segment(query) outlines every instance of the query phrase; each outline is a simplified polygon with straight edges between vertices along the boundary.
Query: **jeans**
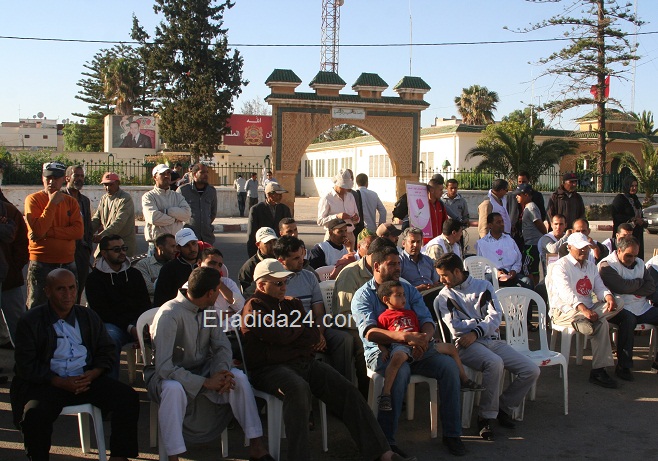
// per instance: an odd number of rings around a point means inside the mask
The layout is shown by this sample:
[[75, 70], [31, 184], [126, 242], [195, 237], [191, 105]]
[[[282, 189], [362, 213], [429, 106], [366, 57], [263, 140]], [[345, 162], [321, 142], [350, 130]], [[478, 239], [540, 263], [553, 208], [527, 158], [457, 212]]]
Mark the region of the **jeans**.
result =
[[[431, 346], [420, 359], [411, 363], [407, 362], [402, 365], [399, 370], [392, 387], [391, 395], [393, 411], [379, 411], [378, 416], [378, 421], [390, 445], [396, 445], [395, 436], [404, 398], [411, 374], [416, 374], [436, 379], [438, 384], [440, 402], [439, 407], [443, 433], [443, 437], [461, 437], [460, 395], [460, 387], [459, 370], [456, 363], [451, 357], [439, 353]], [[383, 373], [388, 363], [381, 360], [381, 354], [378, 354], [371, 359], [368, 366], [379, 373]], [[407, 405], [413, 405], [413, 402], [407, 402]]]
[[245, 206], [246, 202], [246, 192], [238, 192], [237, 195], [237, 199], [240, 217], [244, 217]]
[[248, 204], [250, 210], [254, 205], [258, 204], [259, 200], [258, 197], [248, 197]]
[[637, 316], [624, 308], [615, 316], [608, 320], [618, 326], [617, 355], [617, 362], [620, 367], [627, 368], [633, 368], [634, 332], [636, 325], [645, 323], [647, 324], [658, 325], [658, 307], [651, 307], [648, 311], [639, 316]]
[[28, 309], [46, 303], [47, 299], [44, 290], [46, 283], [46, 276], [52, 271], [59, 268], [67, 269], [73, 273], [77, 280], [77, 272], [75, 262], [64, 263], [60, 264], [56, 263], [46, 263], [30, 260], [27, 273], [27, 286], [28, 298], [27, 303]]
[[127, 344], [134, 342], [134, 337], [125, 330], [113, 324], [105, 323], [106, 330], [115, 344], [115, 362], [113, 368], [108, 372], [108, 376], [117, 380], [119, 379], [120, 363], [120, 356], [122, 347]]

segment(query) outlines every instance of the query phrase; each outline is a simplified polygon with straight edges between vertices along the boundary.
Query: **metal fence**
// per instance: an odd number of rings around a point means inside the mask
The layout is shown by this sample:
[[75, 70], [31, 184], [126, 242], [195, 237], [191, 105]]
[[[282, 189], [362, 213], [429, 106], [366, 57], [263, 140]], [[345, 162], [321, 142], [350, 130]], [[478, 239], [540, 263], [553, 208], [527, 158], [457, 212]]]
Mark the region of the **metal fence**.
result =
[[[103, 174], [109, 171], [117, 173], [120, 177], [122, 185], [153, 185], [152, 172], [155, 163], [136, 160], [124, 161], [83, 161], [75, 162], [68, 160], [63, 162], [68, 165], [82, 165], [85, 170], [85, 185], [99, 185]], [[239, 174], [248, 179], [252, 173], [256, 173], [260, 178], [263, 172], [263, 165], [258, 163], [242, 163], [218, 164], [203, 162], [209, 169], [209, 183], [216, 186], [231, 186]], [[38, 162], [23, 163], [15, 162], [6, 162], [3, 166], [2, 183], [6, 185], [29, 185], [41, 183], [42, 163]], [[183, 164], [183, 172], [187, 171], [189, 165]]]
[[[434, 174], [441, 174], [447, 180], [453, 178], [459, 182], [459, 188], [463, 190], [488, 190], [495, 179], [502, 178], [510, 181], [512, 186], [516, 184], [516, 177], [491, 171], [476, 171], [472, 169], [453, 169], [432, 168], [421, 170], [419, 178], [421, 182], [428, 182]], [[575, 171], [579, 179], [578, 191], [583, 192], [595, 192], [598, 179], [602, 176], [604, 192], [620, 192], [623, 178], [630, 174], [627, 170], [620, 173], [611, 173], [600, 175], [591, 171]], [[537, 179], [532, 181], [534, 188], [541, 191], [554, 191], [561, 185], [563, 176], [567, 171], [561, 172], [555, 168], [551, 168]]]

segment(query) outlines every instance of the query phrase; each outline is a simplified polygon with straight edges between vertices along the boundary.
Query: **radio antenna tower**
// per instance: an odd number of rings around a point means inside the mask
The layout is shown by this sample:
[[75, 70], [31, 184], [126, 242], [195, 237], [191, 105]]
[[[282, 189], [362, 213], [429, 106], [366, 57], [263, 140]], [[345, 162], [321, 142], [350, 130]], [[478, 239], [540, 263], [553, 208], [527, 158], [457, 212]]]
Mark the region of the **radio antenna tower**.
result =
[[344, 4], [344, 0], [322, 0], [321, 60], [321, 71], [338, 72], [339, 50], [340, 7]]

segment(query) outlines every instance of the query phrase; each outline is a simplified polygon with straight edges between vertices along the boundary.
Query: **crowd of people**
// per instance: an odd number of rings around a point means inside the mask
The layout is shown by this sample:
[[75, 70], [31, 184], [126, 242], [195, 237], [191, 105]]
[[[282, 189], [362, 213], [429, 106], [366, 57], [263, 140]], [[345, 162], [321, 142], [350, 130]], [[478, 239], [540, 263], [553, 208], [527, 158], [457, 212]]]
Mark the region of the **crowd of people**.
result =
[[[460, 393], [480, 392], [477, 426], [482, 439], [492, 440], [495, 430], [516, 428], [515, 411], [539, 376], [539, 367], [500, 339], [502, 314], [493, 285], [533, 288], [547, 298], [551, 321], [592, 337], [591, 383], [610, 389], [618, 385], [605, 369], [613, 366], [617, 378], [633, 382], [634, 329], [638, 323], [658, 324], [658, 260], [641, 261], [643, 221], [635, 177], [626, 178], [623, 192], [614, 200], [616, 231], [605, 243], [592, 240], [576, 178], [568, 173], [546, 206], [527, 173], [520, 173], [514, 192], [506, 180], [496, 179], [478, 210], [478, 235], [474, 254], [487, 258], [492, 266], [488, 281], [472, 278], [463, 263], [470, 253], [463, 236], [471, 218], [457, 180], [436, 175], [426, 184], [430, 211], [429, 233], [409, 223], [404, 197], [395, 206], [393, 224], [376, 192], [368, 189], [368, 176], [342, 169], [318, 205], [317, 224], [326, 230], [324, 240], [308, 249], [301, 239], [291, 209], [281, 201], [287, 192], [269, 172], [264, 188], [265, 200], [258, 202], [258, 180], [235, 179], [240, 216], [248, 212], [247, 253], [236, 283], [229, 278], [213, 227], [218, 200], [206, 165], [196, 163], [172, 191], [172, 170], [164, 163], [152, 169], [154, 187], [141, 197], [149, 254], [135, 258], [135, 209], [131, 195], [120, 188], [121, 178], [111, 171], [101, 177], [105, 191], [95, 212], [83, 192], [84, 167], [48, 162], [42, 166], [43, 189], [25, 198], [25, 217], [7, 200], [0, 201], [0, 256], [1, 304], [16, 362], [10, 394], [15, 425], [21, 429], [28, 458], [36, 460], [48, 459], [52, 425], [64, 406], [90, 402], [109, 415], [111, 425], [110, 449], [114, 460], [137, 457], [138, 393], [119, 380], [121, 349], [145, 336], [155, 359], [143, 372], [149, 398], [157, 403], [162, 445], [172, 461], [187, 450], [187, 443], [205, 443], [218, 436], [234, 416], [249, 440], [250, 460], [274, 460], [268, 451], [252, 387], [282, 399], [289, 460], [311, 459], [309, 431], [313, 424], [312, 395], [318, 398], [346, 425], [364, 459], [415, 460], [401, 448], [395, 435], [411, 373], [437, 379], [443, 443], [452, 455], [466, 455], [461, 436]], [[385, 376], [376, 414], [368, 407], [369, 370]], [[137, 331], [138, 318], [151, 307], [159, 308], [149, 331]], [[618, 326], [617, 364], [613, 357], [607, 322]], [[319, 282], [333, 279], [333, 300], [325, 301]], [[482, 372], [482, 383], [470, 380], [463, 366]], [[505, 369], [516, 377], [501, 390]], [[528, 330], [537, 331], [530, 313]], [[79, 305], [84, 292], [88, 308]], [[658, 357], [651, 367], [658, 373]], [[27, 280], [21, 274], [28, 263]]]

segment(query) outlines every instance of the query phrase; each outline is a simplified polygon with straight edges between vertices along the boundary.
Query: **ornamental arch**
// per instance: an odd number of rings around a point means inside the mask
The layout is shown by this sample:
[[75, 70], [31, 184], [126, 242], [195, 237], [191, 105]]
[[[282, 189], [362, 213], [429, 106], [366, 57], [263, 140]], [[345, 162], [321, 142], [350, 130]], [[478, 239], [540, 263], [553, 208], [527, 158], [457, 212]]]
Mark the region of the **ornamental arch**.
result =
[[[295, 181], [302, 157], [314, 138], [336, 125], [350, 124], [366, 131], [381, 143], [390, 158], [396, 180], [396, 192], [398, 196], [404, 193], [405, 181], [417, 181], [419, 174], [418, 164], [421, 126], [421, 112], [430, 105], [422, 99], [431, 88], [419, 77], [403, 77], [393, 88], [399, 96], [381, 96], [388, 84], [375, 73], [362, 73], [352, 87], [356, 94], [341, 94], [340, 90], [347, 84], [336, 73], [320, 71], [309, 84], [314, 92], [295, 92], [301, 80], [292, 70], [275, 69], [265, 82], [272, 91], [265, 99], [272, 108], [273, 135], [272, 144], [272, 167], [279, 182], [285, 189], [291, 192], [295, 190]], [[284, 194], [284, 201], [292, 210], [294, 206], [294, 194]]]

